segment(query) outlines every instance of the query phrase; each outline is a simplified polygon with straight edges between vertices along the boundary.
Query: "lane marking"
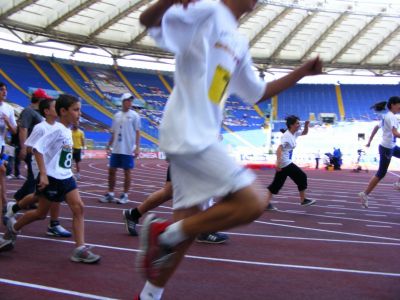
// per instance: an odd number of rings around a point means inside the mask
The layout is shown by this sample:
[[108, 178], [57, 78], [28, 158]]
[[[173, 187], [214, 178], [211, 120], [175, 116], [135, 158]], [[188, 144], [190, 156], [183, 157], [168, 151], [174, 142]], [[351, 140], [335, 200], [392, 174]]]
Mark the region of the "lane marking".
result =
[[392, 228], [392, 226], [378, 225], [374, 225], [369, 224], [365, 225], [368, 227], [372, 227], [387, 228]]
[[274, 219], [270, 219], [270, 221], [275, 222], [284, 222], [293, 223], [296, 221], [290, 220], [286, 220]]
[[387, 215], [372, 214], [365, 214], [366, 216], [379, 217], [387, 217]]
[[117, 300], [117, 298], [111, 298], [92, 294], [84, 293], [79, 292], [70, 290], [62, 289], [48, 286], [18, 281], [6, 279], [4, 278], [0, 278], [0, 283], [1, 283], [22, 287], [32, 288], [34, 289], [43, 290], [57, 293], [69, 295], [79, 297], [90, 299], [107, 300]]
[[336, 223], [324, 222], [318, 222], [318, 224], [323, 225], [336, 225], [341, 226], [344, 224], [340, 223]]
[[325, 214], [340, 215], [346, 215], [346, 213], [340, 212], [325, 212]]
[[345, 232], [329, 230], [313, 228], [298, 226], [282, 224], [266, 222], [262, 221], [254, 221], [257, 223], [275, 226], [285, 227], [304, 230], [321, 232], [338, 234], [343, 235], [355, 236], [362, 237], [377, 239], [387, 240], [400, 242], [400, 239], [387, 237], [378, 236], [363, 234], [353, 233], [349, 232]]
[[[230, 263], [250, 265], [262, 266], [282, 268], [297, 269], [301, 269], [317, 271], [339, 272], [344, 273], [349, 273], [367, 275], [373, 275], [391, 277], [400, 277], [400, 273], [381, 272], [366, 270], [347, 269], [341, 268], [321, 267], [317, 266], [305, 265], [285, 264], [275, 263], [262, 262], [243, 260], [238, 260], [219, 258], [201, 256], [189, 255], [185, 255], [186, 258], [204, 260]], [[87, 245], [100, 248], [123, 251], [130, 252], [139, 252], [139, 249], [132, 249], [120, 247], [107, 246], [103, 245], [93, 244], [88, 243]], [[33, 239], [50, 241], [54, 242], [72, 244], [76, 244], [72, 241], [61, 240], [57, 240], [46, 238], [42, 238], [25, 236], [21, 235], [21, 237], [29, 238]], [[101, 299], [110, 299], [108, 298], [98, 298]]]

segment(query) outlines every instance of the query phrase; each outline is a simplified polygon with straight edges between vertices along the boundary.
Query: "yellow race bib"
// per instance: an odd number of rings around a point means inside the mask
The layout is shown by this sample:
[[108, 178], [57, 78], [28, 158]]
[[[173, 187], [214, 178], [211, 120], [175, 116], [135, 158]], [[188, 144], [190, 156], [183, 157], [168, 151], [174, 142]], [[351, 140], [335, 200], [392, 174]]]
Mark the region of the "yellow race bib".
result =
[[218, 65], [215, 71], [210, 87], [208, 94], [209, 98], [213, 103], [218, 105], [221, 101], [228, 85], [230, 80], [231, 76], [230, 72], [222, 67], [223, 66]]

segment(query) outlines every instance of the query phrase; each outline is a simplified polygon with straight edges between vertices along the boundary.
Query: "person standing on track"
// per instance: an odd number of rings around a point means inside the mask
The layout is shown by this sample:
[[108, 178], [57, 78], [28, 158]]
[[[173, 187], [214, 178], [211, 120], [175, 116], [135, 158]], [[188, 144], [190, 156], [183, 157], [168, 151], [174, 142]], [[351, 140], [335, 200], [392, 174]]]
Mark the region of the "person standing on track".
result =
[[[160, 46], [173, 52], [176, 60], [175, 85], [166, 105], [160, 128], [160, 149], [165, 151], [170, 163], [173, 188], [173, 224], [157, 218], [152, 214], [147, 215], [143, 224], [140, 241], [140, 251], [137, 256], [137, 267], [143, 274], [147, 281], [139, 296], [143, 300], [161, 298], [165, 286], [183, 258], [187, 250], [197, 235], [207, 232], [215, 232], [252, 222], [264, 212], [267, 203], [258, 197], [253, 184], [255, 176], [252, 172], [238, 165], [228, 154], [224, 146], [219, 143], [218, 136], [222, 119], [222, 104], [226, 95], [235, 94], [251, 104], [266, 100], [293, 85], [304, 76], [322, 73], [322, 64], [318, 57], [307, 62], [289, 74], [266, 85], [255, 73], [252, 68], [252, 61], [248, 48], [248, 43], [238, 32], [238, 21], [242, 15], [252, 11], [257, 1], [251, 0], [193, 1], [187, 0], [158, 0], [141, 14], [140, 21], [148, 30]], [[200, 210], [203, 202], [212, 197], [222, 197], [221, 201], [204, 211]]]
[[128, 201], [128, 196], [131, 180], [131, 171], [134, 167], [134, 162], [135, 158], [138, 158], [140, 151], [140, 118], [139, 114], [132, 110], [132, 102], [134, 98], [132, 94], [128, 93], [124, 93], [121, 97], [122, 107], [122, 111], [115, 114], [113, 120], [110, 140], [108, 144], [108, 150], [110, 155], [109, 165], [108, 188], [107, 194], [98, 201], [104, 203], [109, 203], [114, 201], [114, 191], [116, 179], [116, 173], [117, 169], [124, 169], [124, 183], [123, 192], [120, 196], [117, 201], [118, 204], [126, 204]]
[[297, 165], [292, 162], [292, 157], [293, 151], [296, 146], [296, 141], [299, 136], [306, 135], [309, 129], [309, 121], [305, 121], [304, 129], [300, 132], [300, 121], [297, 116], [291, 115], [286, 118], [286, 123], [287, 129], [281, 138], [281, 143], [278, 147], [277, 151], [276, 172], [272, 183], [268, 186], [267, 191], [266, 202], [268, 203], [267, 210], [277, 210], [270, 202], [273, 195], [277, 194], [283, 186], [288, 176], [294, 181], [298, 188], [300, 197], [300, 204], [303, 206], [308, 206], [314, 204], [316, 200], [310, 200], [305, 197], [305, 192], [307, 188], [307, 176]]
[[[372, 140], [380, 127], [382, 130], [382, 139], [379, 148], [380, 161], [379, 162], [379, 168], [376, 174], [371, 179], [366, 189], [358, 194], [360, 198], [363, 207], [368, 208], [369, 195], [383, 178], [384, 178], [387, 173], [392, 157], [400, 158], [400, 147], [396, 145], [396, 138], [400, 138], [399, 126], [399, 122], [395, 114], [400, 114], [400, 97], [396, 96], [392, 96], [387, 102], [381, 102], [374, 105], [371, 107], [377, 112], [382, 112], [387, 108], [388, 110], [382, 117], [380, 124], [375, 127], [372, 132], [366, 147], [369, 147]], [[400, 181], [399, 181], [393, 185], [397, 190], [397, 186], [400, 190]]]

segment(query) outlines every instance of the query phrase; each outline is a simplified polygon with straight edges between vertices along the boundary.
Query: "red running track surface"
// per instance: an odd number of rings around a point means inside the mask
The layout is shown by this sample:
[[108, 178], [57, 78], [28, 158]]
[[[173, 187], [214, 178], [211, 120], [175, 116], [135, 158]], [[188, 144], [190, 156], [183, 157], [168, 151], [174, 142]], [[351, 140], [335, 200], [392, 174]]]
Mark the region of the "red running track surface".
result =
[[[354, 173], [346, 170], [331, 172], [320, 170], [306, 170], [309, 178], [308, 197], [318, 200], [315, 205], [305, 208], [300, 206], [295, 185], [289, 179], [279, 195], [273, 199], [279, 211], [265, 213], [256, 221], [251, 224], [228, 231], [230, 238], [229, 243], [218, 245], [194, 244], [180, 267], [165, 289], [164, 299], [355, 299], [400, 299], [400, 191], [393, 191], [392, 184], [397, 178], [395, 174], [389, 174], [372, 194], [373, 198], [368, 209], [362, 209], [356, 194], [366, 186], [372, 173]], [[122, 209], [134, 207], [144, 200], [148, 194], [163, 186], [167, 167], [165, 161], [153, 160], [139, 160], [133, 173], [129, 204], [124, 205], [99, 203], [98, 199], [107, 191], [107, 169], [105, 160], [87, 160], [82, 162], [81, 180], [78, 185], [85, 205], [86, 242], [94, 246], [94, 252], [103, 255], [99, 265], [86, 265], [69, 262], [69, 256], [74, 246], [72, 239], [51, 238], [45, 235], [48, 219], [28, 225], [19, 236], [14, 251], [0, 253], [0, 299], [106, 299], [132, 299], [142, 288], [144, 281], [135, 271], [135, 258], [138, 247], [138, 238], [126, 234], [122, 219]], [[257, 170], [261, 196], [265, 191], [263, 187], [271, 182], [274, 170]], [[71, 231], [71, 213], [64, 203], [61, 208], [61, 223]], [[159, 216], [171, 219], [171, 202], [166, 203], [154, 211]], [[8, 199], [21, 184], [22, 180], [7, 180]], [[122, 186], [122, 172], [118, 171], [117, 195]]]

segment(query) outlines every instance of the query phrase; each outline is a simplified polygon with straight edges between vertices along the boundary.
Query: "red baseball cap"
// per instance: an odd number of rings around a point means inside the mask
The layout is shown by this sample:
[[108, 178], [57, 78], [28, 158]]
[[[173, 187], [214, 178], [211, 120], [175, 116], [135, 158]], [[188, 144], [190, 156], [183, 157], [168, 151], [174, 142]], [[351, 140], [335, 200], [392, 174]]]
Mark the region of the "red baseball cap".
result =
[[46, 93], [43, 89], [39, 88], [37, 90], [33, 92], [32, 97], [32, 98], [41, 99], [54, 99]]

